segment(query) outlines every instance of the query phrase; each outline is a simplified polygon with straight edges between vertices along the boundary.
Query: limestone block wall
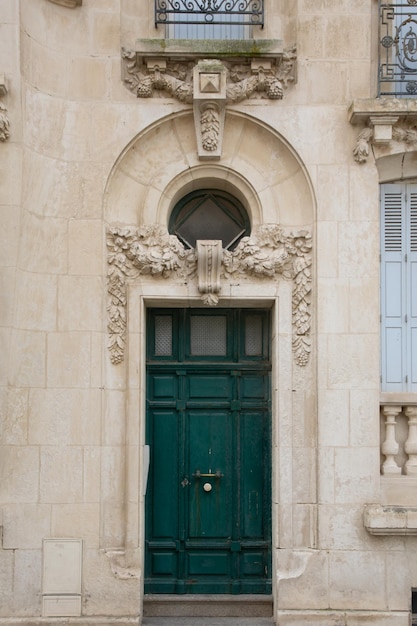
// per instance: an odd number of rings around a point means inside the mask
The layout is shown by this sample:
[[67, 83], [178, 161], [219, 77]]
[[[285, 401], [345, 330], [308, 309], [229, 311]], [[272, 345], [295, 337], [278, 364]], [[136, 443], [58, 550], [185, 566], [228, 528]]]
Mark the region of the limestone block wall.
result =
[[[121, 47], [132, 47], [136, 38], [163, 37], [162, 30], [154, 31], [152, 1], [87, 0], [72, 10], [43, 0], [0, 1], [0, 72], [6, 76], [7, 94], [0, 97], [10, 120], [10, 139], [0, 143], [0, 277], [0, 409], [1, 413], [0, 492], [0, 624], [28, 624], [42, 613], [42, 540], [55, 537], [82, 539], [82, 613], [87, 616], [121, 616], [138, 621], [141, 611], [143, 512], [139, 494], [142, 458], [139, 449], [140, 379], [140, 285], [133, 286], [131, 334], [135, 337], [124, 365], [111, 365], [107, 348], [107, 323], [105, 226], [111, 221], [137, 225], [142, 215], [152, 218], [152, 206], [162, 206], [180, 178], [200, 167], [194, 148], [195, 136], [188, 105], [156, 92], [151, 99], [137, 99], [121, 82]], [[254, 195], [267, 216], [284, 215], [288, 226], [299, 224], [300, 199], [308, 193], [293, 183], [294, 170], [282, 168], [279, 183], [271, 192], [271, 181], [280, 166], [279, 137], [304, 166], [314, 204], [313, 245], [313, 351], [307, 377], [287, 358], [288, 383], [275, 417], [281, 427], [280, 485], [294, 481], [286, 502], [277, 502], [274, 538], [274, 609], [282, 624], [407, 624], [411, 589], [417, 587], [416, 538], [370, 536], [363, 524], [364, 504], [380, 503], [379, 378], [379, 177], [373, 158], [359, 166], [351, 156], [357, 132], [348, 122], [347, 110], [353, 100], [375, 96], [375, 0], [282, 0], [273, 4], [266, 29], [258, 36], [283, 38], [286, 46], [297, 42], [298, 82], [286, 90], [282, 101], [253, 98], [231, 106], [226, 136], [240, 140], [227, 144], [219, 168], [251, 183]], [[249, 155], [253, 146], [242, 128], [258, 135], [257, 154]], [[175, 161], [167, 164], [167, 145], [175, 152]], [[160, 285], [152, 292], [162, 299], [165, 289]], [[132, 148], [138, 136], [139, 159]], [[234, 289], [244, 299], [244, 289]]]
[[[8, 139], [0, 142], [0, 213], [2, 226], [0, 240], [0, 337], [2, 358], [0, 364], [0, 430], [2, 443], [10, 444], [10, 454], [2, 447], [3, 453], [1, 454], [2, 486], [6, 476], [12, 477], [14, 464], [13, 459], [19, 457], [23, 460], [24, 452], [22, 445], [25, 434], [25, 416], [27, 405], [27, 390], [17, 389], [9, 375], [11, 350], [15, 336], [13, 332], [16, 283], [16, 264], [19, 247], [19, 236], [21, 220], [22, 133], [20, 90], [21, 90], [19, 40], [19, 19], [18, 4], [6, 0], [0, 7], [0, 37], [2, 53], [2, 67], [0, 71], [4, 76], [7, 91], [0, 99], [5, 114], [12, 130]], [[15, 564], [18, 560], [21, 567], [30, 567], [34, 564], [30, 554], [15, 556], [14, 552], [2, 550], [0, 562], [1, 579], [0, 604], [9, 615], [12, 610], [13, 574]], [[15, 487], [13, 497], [27, 499], [30, 495], [32, 482], [27, 462], [24, 461], [26, 472]], [[26, 591], [30, 594], [30, 585]]]

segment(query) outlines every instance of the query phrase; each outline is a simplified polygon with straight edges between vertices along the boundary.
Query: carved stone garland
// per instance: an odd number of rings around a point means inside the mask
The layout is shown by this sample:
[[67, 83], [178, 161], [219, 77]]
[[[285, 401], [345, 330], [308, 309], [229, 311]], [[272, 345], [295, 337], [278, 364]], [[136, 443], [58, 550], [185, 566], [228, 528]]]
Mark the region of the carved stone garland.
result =
[[391, 139], [398, 142], [403, 142], [408, 145], [417, 144], [417, 128], [415, 124], [406, 126], [404, 125], [397, 124], [392, 126], [391, 137], [387, 140], [383, 141], [379, 140], [375, 141], [375, 127], [365, 127], [359, 134], [353, 152], [355, 161], [360, 164], [365, 163], [369, 155], [370, 147], [371, 143], [377, 143], [383, 145], [388, 143]]
[[[201, 61], [202, 65], [212, 62], [223, 66], [227, 74], [227, 82], [226, 93], [227, 103], [236, 103], [251, 97], [256, 92], [264, 95], [270, 99], [283, 99], [283, 90], [296, 81], [296, 45], [285, 50], [276, 67], [269, 60], [261, 63], [233, 63], [229, 61]], [[139, 62], [137, 52], [122, 48], [122, 59], [124, 67], [124, 81], [129, 90], [135, 93], [137, 97], [144, 98], [152, 97], [155, 91], [165, 92], [169, 95], [183, 102], [191, 104], [193, 100], [194, 87], [193, 83], [195, 62], [179, 62], [162, 59], [149, 60], [146, 64]]]
[[[158, 225], [145, 225], [140, 227], [112, 225], [107, 228], [108, 266], [108, 315], [109, 349], [112, 363], [117, 364], [123, 362], [126, 339], [126, 325], [127, 283], [141, 276], [166, 279], [173, 276], [185, 280], [193, 279], [197, 272], [197, 258], [194, 250], [185, 248], [175, 235], [170, 235]], [[250, 237], [244, 237], [234, 251], [222, 251], [222, 275], [225, 280], [237, 279], [248, 276], [264, 279], [279, 276], [293, 281], [292, 301], [293, 351], [296, 363], [302, 367], [308, 363], [311, 346], [311, 284], [312, 246], [311, 235], [305, 230], [286, 234], [278, 224], [259, 226]], [[212, 304], [218, 304], [217, 287], [202, 295], [203, 300]]]
[[270, 99], [282, 99], [284, 90], [290, 83], [295, 82], [296, 50], [295, 46], [285, 51], [277, 63], [268, 59], [258, 59], [244, 63], [213, 59], [185, 62], [175, 62], [167, 58], [149, 58], [143, 63], [136, 52], [122, 49], [122, 57], [124, 65], [124, 82], [128, 88], [141, 98], [153, 97], [155, 91], [165, 93], [187, 104], [193, 104], [198, 156], [202, 160], [212, 160], [221, 158], [222, 143], [226, 104], [239, 102], [255, 95], [264, 95]]

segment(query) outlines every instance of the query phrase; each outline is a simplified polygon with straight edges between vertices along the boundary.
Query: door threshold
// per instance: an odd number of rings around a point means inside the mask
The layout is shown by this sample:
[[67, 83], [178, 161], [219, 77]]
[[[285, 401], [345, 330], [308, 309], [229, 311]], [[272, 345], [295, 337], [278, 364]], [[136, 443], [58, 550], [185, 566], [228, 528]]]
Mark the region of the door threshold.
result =
[[250, 618], [255, 617], [271, 617], [273, 610], [273, 601], [271, 595], [246, 594], [242, 595], [212, 594], [184, 594], [180, 595], [148, 594], [144, 596], [143, 613], [144, 617], [245, 617]]

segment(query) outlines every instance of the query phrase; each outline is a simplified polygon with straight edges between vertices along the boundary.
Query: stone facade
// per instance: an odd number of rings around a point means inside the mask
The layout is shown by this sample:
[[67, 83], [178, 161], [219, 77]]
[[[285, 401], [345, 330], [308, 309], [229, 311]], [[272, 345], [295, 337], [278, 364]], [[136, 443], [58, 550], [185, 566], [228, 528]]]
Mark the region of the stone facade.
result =
[[[0, 401], [0, 624], [27, 626], [42, 624], [141, 624], [143, 605], [144, 517], [146, 460], [144, 413], [145, 308], [149, 305], [220, 306], [266, 305], [273, 310], [272, 367], [272, 579], [274, 615], [277, 625], [409, 625], [412, 588], [417, 588], [416, 408], [416, 394], [380, 394], [379, 271], [379, 183], [417, 178], [417, 100], [377, 99], [377, 0], [265, 0], [265, 28], [255, 27], [258, 49], [245, 51], [237, 65], [235, 53], [191, 44], [164, 46], [164, 27], [155, 28], [153, 0], [2, 0], [0, 4], [0, 210], [1, 214]], [[252, 234], [232, 252], [216, 251], [216, 275], [166, 230], [171, 209], [185, 193], [210, 185], [231, 192], [245, 205], [251, 220]], [[397, 415], [402, 429], [403, 469], [399, 468], [395, 429]]]

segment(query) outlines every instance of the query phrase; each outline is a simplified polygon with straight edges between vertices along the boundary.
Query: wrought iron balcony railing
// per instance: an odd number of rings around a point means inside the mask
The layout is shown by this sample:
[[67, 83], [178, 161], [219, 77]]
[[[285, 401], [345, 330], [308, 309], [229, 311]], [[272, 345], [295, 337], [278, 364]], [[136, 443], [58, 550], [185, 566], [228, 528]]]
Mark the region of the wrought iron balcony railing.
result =
[[162, 24], [206, 24], [221, 25], [227, 23], [227, 25], [252, 26], [264, 26], [264, 0], [155, 0], [155, 25]]
[[417, 97], [417, 0], [403, 0], [399, 2], [390, 2], [379, 0], [379, 95], [388, 95], [400, 97]]

